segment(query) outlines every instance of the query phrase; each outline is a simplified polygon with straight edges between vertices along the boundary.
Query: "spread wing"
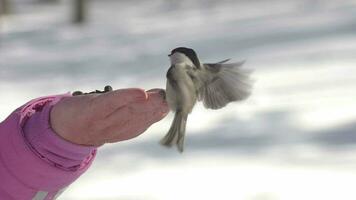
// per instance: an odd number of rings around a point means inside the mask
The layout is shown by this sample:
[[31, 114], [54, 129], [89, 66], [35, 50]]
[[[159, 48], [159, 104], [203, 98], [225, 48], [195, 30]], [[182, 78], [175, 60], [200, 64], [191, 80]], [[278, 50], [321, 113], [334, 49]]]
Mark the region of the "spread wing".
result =
[[229, 59], [217, 63], [207, 64], [203, 64], [206, 70], [206, 74], [202, 76], [209, 78], [205, 78], [204, 83], [198, 90], [198, 100], [202, 101], [206, 108], [217, 109], [221, 108], [225, 106], [230, 102], [243, 100], [250, 96], [252, 88], [252, 81], [250, 78], [251, 70], [241, 69], [244, 62], [230, 63], [226, 63]]

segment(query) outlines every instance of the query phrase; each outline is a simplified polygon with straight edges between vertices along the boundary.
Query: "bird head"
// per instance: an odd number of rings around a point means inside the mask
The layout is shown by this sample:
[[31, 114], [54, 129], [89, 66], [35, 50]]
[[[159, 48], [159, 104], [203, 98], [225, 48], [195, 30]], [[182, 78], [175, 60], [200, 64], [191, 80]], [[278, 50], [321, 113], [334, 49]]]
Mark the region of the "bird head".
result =
[[174, 49], [170, 52], [172, 53], [168, 55], [170, 58], [172, 66], [173, 65], [180, 63], [184, 63], [189, 65], [193, 65], [198, 68], [200, 68], [200, 62], [195, 51], [193, 49], [184, 47], [179, 47]]

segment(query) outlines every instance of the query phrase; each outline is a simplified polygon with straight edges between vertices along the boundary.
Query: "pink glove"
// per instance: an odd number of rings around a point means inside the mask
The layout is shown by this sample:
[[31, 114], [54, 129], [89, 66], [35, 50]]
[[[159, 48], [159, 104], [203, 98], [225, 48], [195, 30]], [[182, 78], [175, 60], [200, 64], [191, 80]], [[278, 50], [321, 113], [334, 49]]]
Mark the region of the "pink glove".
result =
[[64, 139], [76, 144], [92, 146], [100, 146], [106, 143], [112, 143], [133, 138], [144, 132], [149, 126], [165, 117], [169, 111], [166, 101], [164, 99], [164, 90], [160, 89], [155, 89], [145, 92], [144, 90], [135, 88], [129, 89], [121, 89], [101, 94], [91, 94], [68, 97], [64, 98], [54, 106], [51, 112], [50, 117], [51, 126], [56, 133]]

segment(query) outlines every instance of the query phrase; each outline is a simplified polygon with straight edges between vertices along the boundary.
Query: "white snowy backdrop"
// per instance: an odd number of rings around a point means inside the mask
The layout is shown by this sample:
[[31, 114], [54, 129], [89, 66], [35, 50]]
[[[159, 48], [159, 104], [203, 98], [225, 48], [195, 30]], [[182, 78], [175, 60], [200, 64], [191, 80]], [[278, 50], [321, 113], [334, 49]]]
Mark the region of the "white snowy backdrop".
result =
[[36, 1], [16, 0], [13, 5], [14, 14], [0, 18], [0, 120], [4, 119], [10, 112], [30, 99], [46, 95], [78, 90], [88, 91], [101, 88], [110, 83], [114, 88], [137, 87], [147, 89], [165, 86], [165, 73], [169, 66], [167, 55], [171, 49], [180, 46], [193, 47], [203, 61], [212, 62], [231, 57], [235, 61], [247, 59], [245, 67], [254, 69], [255, 88], [252, 97], [246, 102], [231, 105], [219, 111], [204, 110], [201, 106], [196, 107], [188, 122], [185, 153], [179, 154], [175, 150], [161, 147], [158, 142], [170, 126], [172, 115], [151, 127], [146, 133], [136, 139], [101, 148], [91, 169], [63, 193], [59, 200], [180, 200], [184, 199], [293, 200], [352, 200], [356, 199], [356, 91], [356, 0], [250, 0], [226, 1], [198, 0], [169, 1], [159, 0], [89, 1], [89, 14], [87, 23], [78, 26], [70, 23], [70, 0], [61, 0], [53, 4], [43, 4]]

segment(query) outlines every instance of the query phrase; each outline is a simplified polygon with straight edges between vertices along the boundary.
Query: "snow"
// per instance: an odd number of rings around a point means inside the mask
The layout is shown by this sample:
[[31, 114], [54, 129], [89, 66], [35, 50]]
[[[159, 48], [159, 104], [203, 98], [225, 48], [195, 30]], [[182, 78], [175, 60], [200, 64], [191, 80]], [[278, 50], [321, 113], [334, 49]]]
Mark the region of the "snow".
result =
[[63, 0], [56, 4], [41, 4], [17, 0], [15, 8], [18, 13], [3, 18], [0, 42], [0, 119], [4, 119], [11, 111], [35, 97], [72, 91], [101, 89], [108, 83], [115, 88], [140, 87], [147, 89], [165, 86], [165, 73], [169, 65], [167, 55], [172, 48], [179, 46], [193, 47], [203, 61], [212, 62], [227, 58], [237, 61], [247, 59], [245, 67], [254, 69], [253, 77], [256, 81], [252, 97], [247, 102], [232, 104], [219, 111], [206, 110], [199, 104], [189, 117], [186, 142], [186, 151], [181, 155], [174, 150], [161, 147], [158, 142], [168, 129], [173, 115], [155, 124], [144, 134], [135, 140], [104, 146], [90, 170], [67, 189], [59, 199], [67, 200], [122, 199], [148, 200], [185, 199], [240, 199], [244, 200], [315, 199], [356, 199], [356, 191], [352, 188], [355, 179], [356, 127], [356, 0], [310, 1], [284, 1], [280, 0], [244, 1], [165, 1], [161, 0], [145, 1], [90, 1], [89, 22], [78, 27], [69, 23], [70, 1]]

